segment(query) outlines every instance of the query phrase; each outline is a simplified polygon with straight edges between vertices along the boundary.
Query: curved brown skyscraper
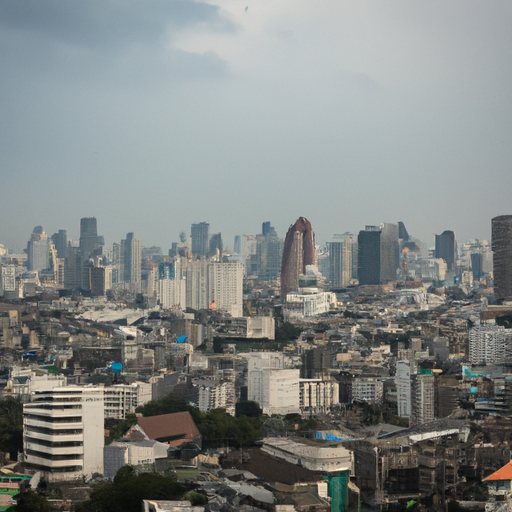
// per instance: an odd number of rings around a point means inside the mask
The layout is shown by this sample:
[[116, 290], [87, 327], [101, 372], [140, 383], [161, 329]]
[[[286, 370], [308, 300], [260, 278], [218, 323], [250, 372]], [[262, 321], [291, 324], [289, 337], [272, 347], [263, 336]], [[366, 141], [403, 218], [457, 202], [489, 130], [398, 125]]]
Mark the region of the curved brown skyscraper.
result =
[[314, 233], [312, 229], [311, 224], [306, 218], [300, 217], [289, 229], [286, 235], [282, 257], [281, 274], [281, 299], [286, 301], [286, 295], [292, 291], [297, 291], [299, 274], [305, 274], [306, 265], [316, 265], [316, 254]]

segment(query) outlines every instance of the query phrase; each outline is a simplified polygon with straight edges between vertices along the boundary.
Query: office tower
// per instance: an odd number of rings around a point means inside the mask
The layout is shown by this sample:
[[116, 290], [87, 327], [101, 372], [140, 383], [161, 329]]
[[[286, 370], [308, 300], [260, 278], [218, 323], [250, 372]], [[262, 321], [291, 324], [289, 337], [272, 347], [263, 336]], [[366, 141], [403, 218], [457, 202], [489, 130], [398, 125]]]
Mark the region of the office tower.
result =
[[494, 292], [497, 300], [512, 300], [512, 215], [502, 215], [492, 219], [492, 249], [494, 253], [493, 260]]
[[28, 270], [43, 270], [48, 269], [50, 265], [49, 254], [50, 246], [48, 238], [45, 232], [41, 226], [36, 226], [33, 231], [30, 239], [27, 244], [27, 266]]
[[23, 405], [23, 440], [24, 464], [27, 469], [41, 472], [47, 482], [64, 481], [75, 481], [79, 479], [91, 478], [93, 474], [103, 474], [104, 420], [104, 388], [60, 386], [46, 391], [34, 391], [31, 402]]
[[262, 233], [263, 235], [267, 235], [270, 231], [272, 229], [270, 220], [262, 223]]
[[409, 235], [406, 228], [404, 223], [402, 221], [398, 221], [398, 238], [402, 240], [404, 242], [408, 242], [409, 240]]
[[380, 282], [383, 283], [396, 281], [396, 271], [399, 265], [399, 246], [398, 241], [399, 229], [397, 225], [388, 223], [383, 223], [381, 226], [380, 249]]
[[209, 244], [209, 249], [208, 256], [210, 257], [214, 257], [218, 254], [219, 258], [223, 257], [222, 256], [223, 246], [222, 240], [221, 233], [216, 233], [218, 234], [214, 234], [210, 237]]
[[80, 251], [78, 247], [74, 247], [69, 244], [68, 245], [66, 253], [65, 266], [65, 275], [64, 279], [65, 283], [65, 288], [72, 289], [81, 287], [82, 283], [82, 259]]
[[285, 239], [282, 257], [281, 272], [281, 298], [284, 302], [289, 292], [298, 290], [298, 279], [300, 274], [305, 274], [306, 265], [316, 265], [316, 258], [315, 239], [311, 224], [306, 218], [300, 217], [294, 224], [290, 226]]
[[191, 225], [192, 252], [193, 255], [201, 255], [205, 256], [208, 254], [209, 246], [209, 224], [205, 222], [200, 223]]
[[134, 284], [136, 291], [141, 285], [142, 246], [141, 240], [134, 237], [133, 233], [128, 233], [125, 240], [121, 240], [120, 253], [120, 275], [122, 282]]
[[278, 236], [274, 227], [270, 226], [270, 222], [263, 222], [263, 228], [264, 232], [256, 236], [256, 273], [259, 279], [264, 280], [271, 280], [277, 278], [281, 269], [281, 262], [283, 246], [283, 241]]
[[352, 235], [348, 233], [341, 235], [334, 235], [333, 242], [329, 242], [329, 278], [331, 285], [331, 289], [337, 289], [344, 288], [348, 286], [352, 277], [352, 272], [353, 260], [352, 262], [353, 246], [354, 240]]
[[56, 233], [52, 235], [52, 241], [57, 251], [57, 258], [66, 258], [67, 240], [67, 230], [61, 230]]
[[239, 255], [241, 254], [242, 244], [242, 239], [241, 235], [235, 235], [234, 240], [234, 247], [233, 251], [234, 253]]
[[186, 307], [196, 310], [207, 309], [209, 305], [209, 297], [208, 293], [209, 289], [208, 261], [201, 259], [189, 261], [186, 270]]
[[483, 257], [481, 253], [473, 253], [470, 255], [471, 269], [475, 280], [479, 280], [483, 275]]
[[428, 423], [434, 420], [435, 403], [434, 402], [435, 396], [434, 377], [431, 371], [427, 374], [418, 373], [411, 376], [411, 425], [421, 425], [425, 423]]
[[238, 262], [222, 263], [214, 262], [208, 264], [208, 281], [209, 285], [208, 296], [208, 301], [210, 306], [214, 304], [215, 309], [225, 310], [234, 318], [243, 316], [243, 288], [244, 268], [242, 264]]
[[376, 285], [381, 283], [381, 230], [375, 226], [366, 226], [365, 230], [359, 232], [358, 239], [358, 276], [360, 285]]
[[445, 260], [447, 264], [447, 268], [449, 272], [453, 272], [456, 270], [457, 256], [457, 249], [455, 233], [449, 230], [445, 230], [441, 235], [435, 235], [435, 258], [441, 258]]
[[96, 218], [92, 217], [88, 218], [81, 218], [80, 223], [80, 250], [84, 259], [89, 258], [95, 249], [99, 248], [99, 243], [97, 231], [97, 223]]

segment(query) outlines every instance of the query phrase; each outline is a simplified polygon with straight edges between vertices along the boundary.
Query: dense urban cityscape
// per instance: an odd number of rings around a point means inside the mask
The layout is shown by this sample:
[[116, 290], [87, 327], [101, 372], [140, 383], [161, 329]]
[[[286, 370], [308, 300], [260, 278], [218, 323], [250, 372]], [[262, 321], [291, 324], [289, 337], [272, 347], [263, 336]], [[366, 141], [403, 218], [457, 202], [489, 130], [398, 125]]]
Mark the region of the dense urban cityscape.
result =
[[[332, 240], [319, 245], [309, 219], [298, 217], [283, 238], [267, 220], [256, 235], [236, 235], [231, 246], [205, 222], [195, 223], [167, 248], [147, 247], [133, 233], [107, 247], [101, 234], [101, 218], [83, 217], [80, 222], [78, 239], [68, 238], [66, 228], [49, 235], [41, 225], [34, 228], [21, 255], [0, 245], [0, 351], [3, 371], [0, 434], [3, 462], [0, 497], [7, 511], [13, 496], [18, 495], [18, 508], [48, 506], [61, 510], [195, 510], [297, 511], [400, 510], [413, 507], [444, 510], [499, 510], [508, 505], [511, 489], [512, 390], [512, 214], [491, 218], [491, 240], [458, 241], [454, 231], [447, 229], [426, 243], [409, 234], [404, 221], [367, 226], [358, 233], [333, 234]], [[163, 494], [151, 490], [151, 478], [170, 478]], [[124, 504], [123, 485], [139, 490]]]

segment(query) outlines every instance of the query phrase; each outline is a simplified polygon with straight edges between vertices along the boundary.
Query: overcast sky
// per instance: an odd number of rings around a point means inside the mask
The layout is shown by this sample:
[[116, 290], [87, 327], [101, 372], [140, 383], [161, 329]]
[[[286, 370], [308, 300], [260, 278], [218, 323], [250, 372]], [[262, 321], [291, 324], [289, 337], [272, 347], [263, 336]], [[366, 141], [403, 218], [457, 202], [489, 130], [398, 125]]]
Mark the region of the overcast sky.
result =
[[454, 229], [459, 240], [490, 237], [490, 219], [497, 214], [512, 214], [512, 4], [509, 0], [370, 1], [358, 0], [221, 0], [206, 2], [187, 0], [83, 0], [1, 0], [0, 5], [0, 243], [12, 248], [24, 248], [34, 225], [42, 225], [49, 234], [67, 228], [69, 237], [79, 237], [79, 218], [94, 215], [109, 245], [132, 230], [145, 246], [160, 245], [164, 250], [195, 222], [206, 221], [231, 247], [233, 234], [258, 234], [262, 221], [271, 220], [281, 237], [300, 215], [309, 218], [321, 244], [335, 233], [362, 230], [366, 224], [404, 221], [410, 233], [433, 245], [433, 233]]

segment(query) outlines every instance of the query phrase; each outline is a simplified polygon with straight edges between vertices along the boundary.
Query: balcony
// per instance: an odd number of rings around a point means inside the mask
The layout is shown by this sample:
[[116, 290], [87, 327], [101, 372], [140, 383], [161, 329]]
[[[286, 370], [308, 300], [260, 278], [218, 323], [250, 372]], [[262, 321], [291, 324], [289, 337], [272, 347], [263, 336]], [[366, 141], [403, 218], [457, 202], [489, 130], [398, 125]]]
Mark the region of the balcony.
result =
[[73, 466], [83, 466], [83, 458], [81, 459], [55, 460], [51, 460], [44, 458], [26, 454], [25, 457], [25, 463], [29, 465], [36, 465], [45, 467], [49, 470], [63, 468]]
[[83, 446], [65, 447], [53, 447], [45, 446], [32, 442], [26, 442], [24, 445], [24, 451], [28, 450], [32, 450], [40, 452], [48, 453], [50, 455], [79, 455], [83, 456], [84, 452]]

